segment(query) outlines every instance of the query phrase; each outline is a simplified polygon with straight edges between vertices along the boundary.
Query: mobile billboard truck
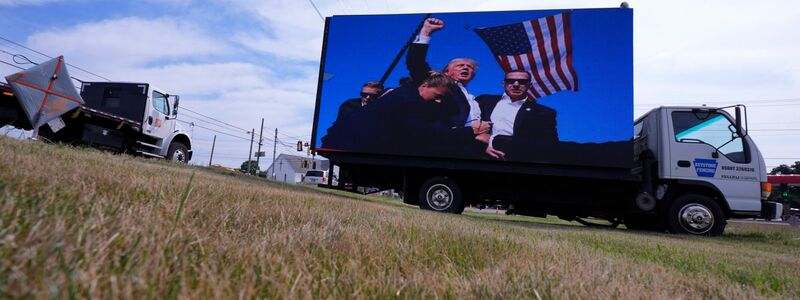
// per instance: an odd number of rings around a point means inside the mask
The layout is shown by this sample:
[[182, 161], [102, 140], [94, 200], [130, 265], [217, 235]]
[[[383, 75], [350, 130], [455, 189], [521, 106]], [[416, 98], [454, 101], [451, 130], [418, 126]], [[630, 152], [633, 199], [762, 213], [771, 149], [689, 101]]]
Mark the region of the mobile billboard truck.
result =
[[588, 224], [587, 217], [609, 220], [613, 226], [624, 223], [628, 228], [661, 230], [698, 235], [721, 235], [729, 218], [746, 217], [779, 218], [780, 204], [765, 201], [769, 194], [764, 159], [746, 132], [744, 107], [657, 107], [631, 123], [633, 112], [633, 73], [632, 8], [588, 9], [351, 16], [327, 17], [311, 148], [328, 159], [340, 170], [336, 189], [363, 186], [403, 191], [404, 202], [438, 212], [461, 213], [468, 204], [491, 204], [507, 206], [509, 213], [542, 217], [551, 215]]

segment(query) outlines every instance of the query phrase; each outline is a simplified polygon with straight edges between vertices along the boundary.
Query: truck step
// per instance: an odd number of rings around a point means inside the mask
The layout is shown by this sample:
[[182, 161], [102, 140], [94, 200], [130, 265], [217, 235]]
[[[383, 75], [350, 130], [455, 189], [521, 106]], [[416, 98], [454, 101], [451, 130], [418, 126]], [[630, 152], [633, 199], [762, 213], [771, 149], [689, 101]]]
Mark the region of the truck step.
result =
[[165, 158], [165, 157], [160, 155], [144, 151], [140, 150], [136, 150], [136, 153], [141, 155], [150, 157]]
[[160, 150], [162, 147], [152, 144], [146, 143], [141, 141], [137, 141], [137, 144], [151, 148]]

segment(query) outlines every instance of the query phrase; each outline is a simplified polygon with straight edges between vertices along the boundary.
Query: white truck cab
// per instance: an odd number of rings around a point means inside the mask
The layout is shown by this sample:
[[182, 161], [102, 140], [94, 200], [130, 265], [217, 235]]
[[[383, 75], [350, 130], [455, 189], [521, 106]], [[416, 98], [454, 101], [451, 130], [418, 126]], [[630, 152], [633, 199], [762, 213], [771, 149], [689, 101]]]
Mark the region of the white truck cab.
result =
[[163, 90], [150, 85], [150, 89], [147, 93], [148, 97], [143, 120], [142, 121], [142, 133], [155, 139], [156, 143], [147, 145], [143, 142], [138, 143], [151, 149], [145, 152], [153, 153], [169, 159], [183, 162], [188, 161], [191, 155], [190, 144], [191, 134], [176, 121], [179, 101], [179, 95], [171, 95]]
[[177, 118], [180, 98], [176, 95], [171, 95], [162, 89], [146, 83], [92, 82], [84, 82], [81, 87], [81, 95], [86, 103], [81, 109], [107, 115], [114, 118], [126, 121], [137, 134], [129, 133], [123, 127], [115, 128], [120, 131], [118, 141], [106, 143], [118, 148], [131, 149], [140, 155], [165, 158], [181, 162], [188, 162], [191, 157], [191, 133], [177, 122]]
[[[644, 167], [655, 175], [653, 193], [658, 202], [667, 198], [672, 202], [666, 210], [667, 225], [689, 233], [700, 234], [724, 229], [726, 219], [738, 217], [762, 217], [768, 219], [780, 218], [781, 204], [766, 201], [768, 195], [767, 171], [763, 156], [743, 125], [741, 111], [745, 106], [738, 105], [724, 108], [700, 107], [660, 107], [652, 110], [635, 121], [634, 143], [638, 154], [643, 150], [652, 150], [655, 167]], [[726, 109], [735, 109], [735, 116], [731, 116]], [[681, 194], [677, 199], [669, 198], [670, 194]]]

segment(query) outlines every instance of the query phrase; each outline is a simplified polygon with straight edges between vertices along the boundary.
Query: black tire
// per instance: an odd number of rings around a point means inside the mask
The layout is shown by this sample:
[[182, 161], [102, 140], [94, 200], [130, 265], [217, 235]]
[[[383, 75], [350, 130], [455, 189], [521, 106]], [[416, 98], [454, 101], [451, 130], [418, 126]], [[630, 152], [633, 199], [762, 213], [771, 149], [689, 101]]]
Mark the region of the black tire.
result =
[[188, 147], [182, 143], [178, 142], [172, 142], [169, 147], [166, 159], [182, 163], [188, 163], [189, 157]]
[[668, 230], [673, 233], [706, 236], [718, 236], [722, 234], [726, 225], [726, 221], [724, 213], [721, 207], [715, 202], [707, 196], [696, 194], [686, 194], [675, 199], [669, 206], [667, 210], [666, 221]]
[[434, 177], [425, 182], [421, 187], [419, 193], [419, 204], [422, 209], [440, 212], [459, 214], [462, 213], [464, 208], [462, 192], [454, 180], [446, 177]]

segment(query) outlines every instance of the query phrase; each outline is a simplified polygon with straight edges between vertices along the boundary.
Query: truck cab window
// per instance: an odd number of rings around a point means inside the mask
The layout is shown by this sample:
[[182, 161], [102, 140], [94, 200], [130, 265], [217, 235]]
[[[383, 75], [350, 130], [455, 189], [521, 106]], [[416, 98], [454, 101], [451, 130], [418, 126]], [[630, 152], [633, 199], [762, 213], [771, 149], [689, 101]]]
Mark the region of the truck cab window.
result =
[[741, 163], [747, 163], [749, 159], [746, 154], [742, 138], [737, 135], [734, 123], [723, 115], [715, 112], [697, 112], [681, 111], [672, 113], [673, 126], [675, 135], [674, 137], [677, 142], [686, 143], [704, 143], [716, 148], [731, 161]]
[[169, 110], [167, 100], [165, 95], [154, 91], [152, 95], [152, 103], [154, 108], [158, 111], [166, 115], [169, 115]]
[[637, 140], [642, 137], [643, 126], [644, 124], [644, 120], [640, 120], [640, 121], [635, 123], [634, 126], [633, 139], [636, 140]]

